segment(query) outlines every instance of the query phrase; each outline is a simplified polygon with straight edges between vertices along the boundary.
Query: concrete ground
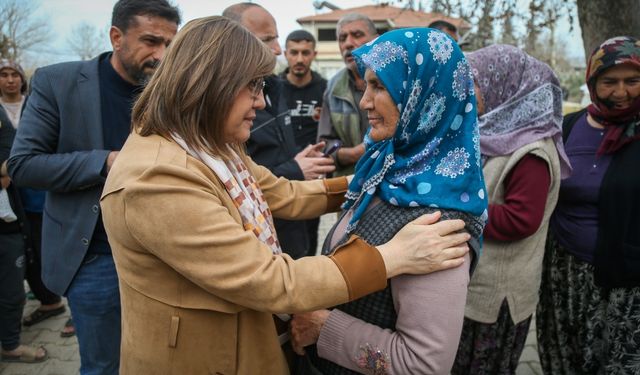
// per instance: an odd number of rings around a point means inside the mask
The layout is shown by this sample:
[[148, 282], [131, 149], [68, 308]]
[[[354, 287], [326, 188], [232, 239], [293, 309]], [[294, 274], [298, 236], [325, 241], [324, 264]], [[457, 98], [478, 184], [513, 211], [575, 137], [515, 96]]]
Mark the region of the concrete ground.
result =
[[[0, 375], [74, 375], [79, 374], [80, 361], [76, 337], [68, 338], [60, 338], [60, 331], [69, 316], [68, 308], [66, 313], [30, 327], [23, 327], [22, 336], [22, 343], [30, 345], [42, 345], [49, 351], [49, 360], [36, 364], [5, 363], [0, 361]], [[535, 319], [531, 326], [524, 350], [515, 375], [542, 375], [536, 346], [535, 325]], [[335, 220], [335, 214], [322, 216], [319, 231], [319, 238], [323, 239]], [[25, 308], [25, 316], [38, 307], [38, 302], [29, 300]]]
[[[0, 374], [5, 375], [74, 375], [79, 374], [80, 360], [77, 341], [75, 337], [65, 338], [60, 338], [60, 332], [66, 321], [70, 315], [68, 307], [64, 314], [49, 319], [30, 327], [23, 327], [22, 334], [22, 343], [36, 346], [40, 345], [46, 348], [49, 354], [49, 359], [43, 362], [34, 364], [10, 363], [0, 362]], [[38, 307], [39, 301], [28, 300], [24, 310], [26, 316]]]

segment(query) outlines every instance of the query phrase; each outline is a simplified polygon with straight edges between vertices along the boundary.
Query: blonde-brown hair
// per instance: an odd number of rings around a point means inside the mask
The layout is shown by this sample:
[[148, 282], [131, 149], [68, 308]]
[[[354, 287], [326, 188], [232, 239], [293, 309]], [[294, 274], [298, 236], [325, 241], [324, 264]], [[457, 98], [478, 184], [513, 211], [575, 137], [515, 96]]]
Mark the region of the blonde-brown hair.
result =
[[[275, 56], [263, 43], [237, 22], [221, 16], [211, 16], [190, 21], [176, 36], [155, 73], [135, 104], [132, 113], [133, 129], [143, 136], [156, 134], [169, 138], [172, 133], [181, 137], [189, 147], [206, 152], [212, 155], [225, 158], [229, 157], [224, 135], [224, 125], [237, 94], [243, 88], [253, 79], [271, 74], [275, 66]], [[241, 145], [230, 145], [237, 151], [243, 153]]]

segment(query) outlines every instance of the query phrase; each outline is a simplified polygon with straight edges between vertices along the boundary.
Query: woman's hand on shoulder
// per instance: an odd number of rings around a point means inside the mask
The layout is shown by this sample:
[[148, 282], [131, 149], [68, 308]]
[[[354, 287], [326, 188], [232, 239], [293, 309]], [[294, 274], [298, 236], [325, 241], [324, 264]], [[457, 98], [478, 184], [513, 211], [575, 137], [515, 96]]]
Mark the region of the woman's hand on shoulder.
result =
[[425, 274], [459, 266], [464, 263], [464, 256], [470, 251], [466, 242], [471, 238], [467, 232], [459, 232], [464, 229], [465, 223], [461, 220], [452, 220], [438, 221], [441, 216], [440, 211], [432, 214], [426, 214], [405, 225], [390, 241], [377, 247], [383, 257], [387, 271], [387, 276], [390, 278], [400, 274]]

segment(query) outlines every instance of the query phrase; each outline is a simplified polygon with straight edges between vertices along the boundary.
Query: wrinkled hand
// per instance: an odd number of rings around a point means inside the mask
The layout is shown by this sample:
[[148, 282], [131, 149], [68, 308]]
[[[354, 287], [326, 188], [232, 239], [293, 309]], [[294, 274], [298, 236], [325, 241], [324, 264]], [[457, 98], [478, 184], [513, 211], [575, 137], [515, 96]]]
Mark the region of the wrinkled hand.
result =
[[322, 152], [326, 142], [320, 142], [314, 145], [309, 145], [299, 153], [296, 155], [294, 159], [298, 164], [303, 173], [305, 180], [309, 180], [323, 178], [326, 174], [334, 171], [335, 169], [334, 163], [332, 159], [324, 156]]
[[294, 315], [290, 323], [290, 332], [292, 347], [295, 353], [299, 355], [305, 355], [304, 347], [316, 343], [320, 335], [320, 331], [327, 319], [330, 313], [329, 309], [316, 311]]
[[441, 216], [440, 212], [435, 213], [424, 215], [407, 224], [387, 243], [377, 247], [383, 257], [387, 271], [387, 277], [390, 278], [399, 274], [425, 274], [459, 266], [464, 262], [464, 257], [469, 250], [466, 242], [471, 238], [467, 232], [458, 232], [464, 229], [464, 220], [447, 220], [438, 222]]
[[106, 167], [107, 175], [113, 165], [113, 164], [119, 153], [118, 151], [111, 151], [108, 155], [106, 162]]

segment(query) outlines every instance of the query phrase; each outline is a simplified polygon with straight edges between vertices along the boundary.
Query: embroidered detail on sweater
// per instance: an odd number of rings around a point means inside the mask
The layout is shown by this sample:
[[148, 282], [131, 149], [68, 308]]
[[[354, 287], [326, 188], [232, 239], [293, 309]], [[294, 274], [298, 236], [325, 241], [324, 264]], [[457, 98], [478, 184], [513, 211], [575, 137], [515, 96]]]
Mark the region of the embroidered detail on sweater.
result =
[[381, 375], [388, 374], [388, 372], [391, 362], [389, 355], [385, 352], [376, 347], [374, 348], [371, 344], [367, 343], [367, 344], [360, 346], [359, 350], [355, 358], [357, 365], [363, 369], [369, 370], [368, 374], [377, 375]]

